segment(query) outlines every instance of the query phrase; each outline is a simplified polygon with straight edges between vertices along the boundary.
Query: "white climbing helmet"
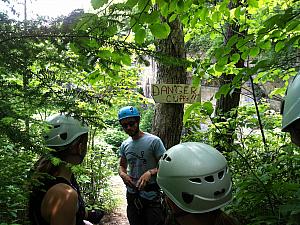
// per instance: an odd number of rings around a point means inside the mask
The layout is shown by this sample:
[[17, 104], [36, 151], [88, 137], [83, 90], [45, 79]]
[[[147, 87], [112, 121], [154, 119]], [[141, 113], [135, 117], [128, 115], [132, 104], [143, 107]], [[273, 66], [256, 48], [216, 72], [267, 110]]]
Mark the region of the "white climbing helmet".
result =
[[214, 148], [206, 144], [194, 142], [188, 142], [176, 145], [171, 148], [164, 154], [160, 160], [157, 181], [159, 185], [167, 196], [181, 209], [190, 213], [203, 213], [215, 210], [224, 206], [230, 202], [232, 198], [232, 185], [231, 178], [229, 173], [226, 159], [221, 153]]
[[50, 124], [50, 128], [46, 135], [44, 136], [46, 144], [46, 146], [51, 147], [56, 147], [68, 145], [78, 137], [83, 134], [88, 133], [89, 129], [89, 128], [78, 120], [73, 118], [73, 117], [60, 114], [56, 114], [47, 118], [46, 121]]
[[294, 122], [299, 119], [300, 119], [300, 92], [300, 71], [299, 71], [288, 88], [282, 106], [282, 127], [282, 131], [284, 132], [288, 131], [289, 126]]

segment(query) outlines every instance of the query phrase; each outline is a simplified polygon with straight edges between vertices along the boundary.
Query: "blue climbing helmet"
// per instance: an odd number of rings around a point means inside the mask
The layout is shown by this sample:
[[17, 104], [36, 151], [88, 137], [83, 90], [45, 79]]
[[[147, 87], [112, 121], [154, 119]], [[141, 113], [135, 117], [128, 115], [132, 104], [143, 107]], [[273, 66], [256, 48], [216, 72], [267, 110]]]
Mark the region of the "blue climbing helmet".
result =
[[123, 119], [132, 117], [136, 117], [140, 118], [140, 114], [138, 110], [136, 110], [138, 109], [132, 106], [126, 106], [122, 108], [121, 108], [118, 113], [118, 118], [120, 122]]

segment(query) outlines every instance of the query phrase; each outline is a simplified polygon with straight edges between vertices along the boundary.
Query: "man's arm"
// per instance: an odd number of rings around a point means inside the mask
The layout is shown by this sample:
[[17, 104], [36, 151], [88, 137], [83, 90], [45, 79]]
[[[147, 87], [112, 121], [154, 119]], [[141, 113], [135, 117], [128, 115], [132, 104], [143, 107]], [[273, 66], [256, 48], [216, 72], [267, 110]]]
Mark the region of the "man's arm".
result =
[[127, 162], [126, 158], [121, 156], [119, 164], [119, 174], [123, 181], [126, 186], [130, 186], [130, 187], [134, 188], [135, 186], [131, 178], [127, 173]]

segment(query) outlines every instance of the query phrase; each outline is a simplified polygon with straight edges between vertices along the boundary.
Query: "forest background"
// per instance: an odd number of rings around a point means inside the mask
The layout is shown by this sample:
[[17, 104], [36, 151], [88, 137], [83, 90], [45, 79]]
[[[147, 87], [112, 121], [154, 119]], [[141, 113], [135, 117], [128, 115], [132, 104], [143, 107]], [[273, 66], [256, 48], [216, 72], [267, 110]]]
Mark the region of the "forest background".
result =
[[[194, 141], [204, 142], [215, 147], [225, 155], [229, 163], [234, 185], [234, 197], [232, 202], [225, 210], [237, 218], [241, 224], [300, 224], [300, 190], [299, 149], [291, 144], [289, 136], [281, 131], [281, 115], [275, 105], [282, 100], [288, 83], [299, 71], [300, 3], [296, 0], [141, 0], [114, 1], [102, 0], [91, 0], [93, 11], [74, 10], [69, 16], [52, 19], [41, 17], [28, 21], [26, 14], [26, 0], [24, 0], [24, 20], [12, 19], [7, 12], [0, 11], [0, 181], [0, 224], [26, 224], [26, 205], [28, 196], [27, 185], [35, 181], [30, 180], [31, 169], [40, 154], [47, 154], [48, 149], [44, 147], [43, 138], [45, 127], [43, 121], [48, 115], [58, 112], [67, 112], [87, 121], [91, 128], [88, 154], [82, 166], [72, 167], [82, 185], [87, 205], [92, 208], [100, 208], [110, 211], [116, 207], [117, 202], [112, 195], [108, 178], [117, 172], [118, 148], [126, 136], [117, 122], [117, 110], [124, 105], [136, 105], [142, 113], [141, 129], [159, 135], [168, 149], [179, 142]], [[213, 85], [219, 87], [217, 92], [210, 100], [191, 104], [172, 104], [156, 103], [145, 97], [140, 85], [142, 68], [149, 66], [151, 60], [156, 61], [156, 83], [181, 84], [187, 83], [197, 86]], [[246, 94], [254, 100], [248, 104], [240, 104], [241, 94]], [[0, 0], [14, 13], [14, 1]], [[60, 163], [58, 159], [53, 158], [53, 164]], [[208, 128], [203, 130], [203, 123]]]

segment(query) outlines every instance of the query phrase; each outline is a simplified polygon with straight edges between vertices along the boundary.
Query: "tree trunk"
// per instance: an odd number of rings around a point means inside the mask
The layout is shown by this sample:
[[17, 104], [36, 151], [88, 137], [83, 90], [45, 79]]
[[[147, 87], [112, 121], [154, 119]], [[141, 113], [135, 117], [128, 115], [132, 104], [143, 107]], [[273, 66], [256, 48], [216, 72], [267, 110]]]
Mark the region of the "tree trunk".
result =
[[[155, 112], [153, 121], [152, 126], [152, 133], [160, 137], [164, 144], [167, 149], [179, 143], [180, 141], [183, 124], [184, 104], [157, 103], [155, 107]], [[169, 24], [171, 28], [170, 36], [166, 39], [158, 41], [157, 49], [159, 53], [168, 56], [172, 57], [176, 60], [185, 59], [186, 55], [184, 44], [184, 38], [182, 25], [179, 19], [177, 19]], [[187, 81], [187, 76], [186, 67], [183, 65], [177, 65], [161, 61], [156, 65], [158, 66], [157, 79], [157, 83], [180, 84], [185, 84]]]
[[[233, 90], [232, 94], [227, 94], [226, 96], [222, 95], [218, 100], [217, 98], [216, 107], [216, 122], [225, 122], [229, 117], [234, 119], [237, 117], [237, 113], [233, 114], [228, 113], [239, 106], [239, 104], [241, 91], [240, 87]], [[233, 136], [235, 129], [235, 124], [230, 124], [226, 129], [226, 134], [223, 132], [215, 134], [215, 140], [218, 143], [216, 147], [221, 151], [227, 151], [233, 143]], [[239, 33], [239, 24], [230, 24], [226, 27], [226, 31], [224, 39], [224, 45], [226, 45], [229, 39], [235, 34]], [[236, 74], [223, 74], [220, 78], [220, 87], [226, 84], [231, 84]], [[235, 66], [238, 68], [244, 68], [244, 60], [240, 59]], [[231, 1], [228, 7], [231, 9], [238, 6], [240, 4], [241, 4], [239, 0], [235, 7]], [[232, 54], [236, 53], [238, 50], [234, 48], [231, 53]]]

